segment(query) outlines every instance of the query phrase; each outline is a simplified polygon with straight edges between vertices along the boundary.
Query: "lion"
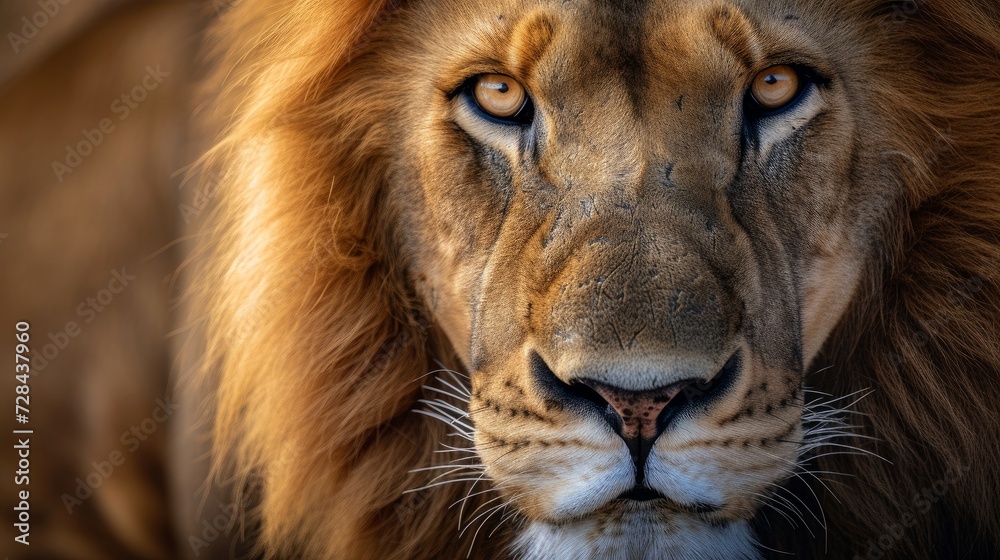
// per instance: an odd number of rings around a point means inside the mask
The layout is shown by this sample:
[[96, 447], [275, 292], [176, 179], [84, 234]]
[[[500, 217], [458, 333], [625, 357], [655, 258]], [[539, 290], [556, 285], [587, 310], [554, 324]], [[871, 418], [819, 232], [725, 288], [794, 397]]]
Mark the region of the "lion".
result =
[[[235, 6], [214, 31], [235, 117], [207, 160], [220, 174], [224, 202], [200, 306], [210, 321], [207, 354], [215, 383], [215, 444], [221, 465], [246, 478], [259, 473], [260, 542], [269, 553], [341, 558], [757, 558], [773, 554], [917, 558], [994, 556], [998, 551], [996, 398], [1000, 395], [997, 260], [1000, 254], [1000, 190], [996, 185], [1000, 116], [1000, 10], [990, 2], [522, 2], [427, 2], [346, 2], [326, 8], [307, 2]], [[254, 328], [235, 342], [229, 335], [246, 323]]]
[[[1000, 399], [1000, 187], [1000, 7], [987, 0], [864, 1], [730, 0], [693, 1], [276, 0], [226, 3], [205, 33], [206, 51], [189, 62], [201, 86], [198, 129], [215, 138], [189, 176], [211, 185], [211, 208], [180, 257], [186, 343], [170, 346], [183, 365], [185, 418], [211, 443], [211, 471], [190, 467], [199, 450], [180, 434], [170, 469], [184, 499], [169, 506], [177, 520], [214, 499], [239, 508], [223, 522], [264, 558], [545, 559], [987, 558], [1000, 556], [1000, 443], [995, 402]], [[175, 528], [177, 554], [204, 555], [213, 538]], [[211, 488], [200, 504], [186, 503], [206, 478]]]

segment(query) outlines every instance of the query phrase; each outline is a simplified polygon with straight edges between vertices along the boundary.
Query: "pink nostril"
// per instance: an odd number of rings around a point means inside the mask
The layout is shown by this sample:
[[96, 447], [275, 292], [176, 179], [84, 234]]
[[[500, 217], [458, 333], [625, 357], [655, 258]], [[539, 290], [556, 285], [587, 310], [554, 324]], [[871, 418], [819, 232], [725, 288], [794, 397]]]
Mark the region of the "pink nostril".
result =
[[600, 395], [618, 413], [622, 421], [622, 431], [621, 435], [626, 441], [643, 440], [649, 441], [653, 440], [659, 435], [660, 429], [657, 421], [661, 413], [684, 388], [692, 382], [686, 381], [669, 386], [648, 391], [629, 391], [594, 382], [585, 383]]

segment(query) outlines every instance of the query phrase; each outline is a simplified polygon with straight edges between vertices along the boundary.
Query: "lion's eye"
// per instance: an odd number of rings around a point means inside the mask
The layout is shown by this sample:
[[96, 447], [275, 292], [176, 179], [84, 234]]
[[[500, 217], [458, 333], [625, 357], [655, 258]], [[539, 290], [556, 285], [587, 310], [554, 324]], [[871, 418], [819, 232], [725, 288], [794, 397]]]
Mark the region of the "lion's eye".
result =
[[530, 121], [530, 100], [525, 89], [519, 82], [508, 76], [499, 74], [484, 74], [473, 79], [471, 83], [471, 92], [477, 107], [489, 116], [504, 121], [519, 123]]
[[754, 101], [764, 110], [771, 111], [783, 108], [795, 99], [800, 90], [800, 76], [794, 68], [786, 65], [772, 66], [756, 75], [751, 86], [751, 94]]

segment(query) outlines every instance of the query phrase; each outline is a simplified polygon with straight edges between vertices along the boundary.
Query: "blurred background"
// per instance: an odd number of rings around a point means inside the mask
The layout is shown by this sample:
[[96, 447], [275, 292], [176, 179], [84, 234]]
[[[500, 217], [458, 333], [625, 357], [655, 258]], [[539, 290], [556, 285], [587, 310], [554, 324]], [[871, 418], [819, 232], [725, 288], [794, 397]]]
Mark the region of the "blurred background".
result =
[[[173, 388], [180, 366], [172, 358], [183, 341], [176, 274], [190, 247], [194, 228], [211, 203], [211, 189], [185, 177], [210, 135], [199, 122], [198, 81], [204, 66], [199, 56], [206, 24], [236, 1], [103, 0], [3, 0], [0, 9], [0, 175], [0, 339], [0, 360], [7, 365], [0, 388], [5, 404], [0, 504], [3, 510], [1, 557], [47, 559], [229, 557], [239, 555], [224, 534], [232, 519], [226, 502], [194, 492], [204, 474], [206, 441], [192, 421], [197, 412], [182, 405]], [[15, 376], [16, 323], [30, 323], [30, 376], [27, 411], [14, 409], [18, 381]], [[17, 508], [21, 491], [29, 491], [28, 507]], [[15, 541], [28, 529], [28, 546]]]

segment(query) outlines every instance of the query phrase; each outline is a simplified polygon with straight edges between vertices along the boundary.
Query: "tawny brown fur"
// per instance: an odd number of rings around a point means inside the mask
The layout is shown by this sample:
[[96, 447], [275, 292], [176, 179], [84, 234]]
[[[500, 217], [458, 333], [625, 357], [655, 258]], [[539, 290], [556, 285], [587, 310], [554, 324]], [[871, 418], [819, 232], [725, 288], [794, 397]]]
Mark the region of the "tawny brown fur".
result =
[[[362, 35], [360, 50], [378, 49], [378, 28], [393, 16], [377, 3], [345, 3], [336, 10], [290, 1], [285, 8], [242, 9], [214, 35], [233, 63], [237, 119], [211, 158], [225, 173], [227, 207], [213, 272], [203, 283], [213, 287], [207, 309], [214, 334], [209, 352], [220, 368], [216, 444], [240, 474], [264, 470], [264, 543], [279, 553], [298, 546], [312, 554], [397, 558], [454, 556], [462, 548], [448, 504], [456, 498], [454, 491], [425, 492], [414, 516], [396, 516], [401, 494], [430, 478], [406, 470], [436, 462], [431, 452], [443, 435], [439, 426], [412, 415], [420, 379], [440, 360], [453, 366], [452, 352], [425, 320], [402, 270], [413, 257], [397, 254], [389, 225], [395, 222], [379, 188], [389, 131], [384, 116], [396, 109], [369, 95], [350, 63], [354, 40]], [[864, 431], [880, 440], [872, 448], [891, 462], [855, 457], [820, 460], [819, 467], [854, 475], [822, 498], [829, 523], [830, 555], [857, 553], [911, 506], [912, 496], [944, 476], [949, 466], [964, 465], [968, 471], [933, 514], [923, 515], [889, 554], [901, 557], [926, 557], [949, 530], [967, 547], [978, 533], [982, 546], [997, 546], [996, 465], [1000, 459], [996, 433], [1000, 326], [997, 315], [1000, 214], [1000, 189], [996, 188], [1000, 102], [995, 61], [1000, 49], [998, 14], [987, 2], [926, 2], [903, 23], [893, 24], [893, 6], [841, 1], [830, 13], [852, 14], [868, 44], [843, 47], [878, 84], [872, 91], [892, 134], [899, 180], [908, 193], [890, 212], [846, 316], [812, 364], [832, 369], [809, 379], [813, 385], [835, 394], [876, 387], [856, 408], [867, 414]], [[225, 336], [243, 322], [254, 324], [252, 335], [234, 344]], [[803, 550], [821, 544], [777, 536], [780, 546]], [[488, 556], [494, 544], [472, 551]]]
[[[198, 341], [192, 407], [206, 406], [216, 463], [211, 478], [223, 496], [247, 506], [246, 526], [259, 547], [274, 557], [398, 558], [501, 558], [523, 518], [502, 525], [489, 540], [459, 534], [455, 503], [470, 487], [458, 484], [404, 494], [429, 482], [436, 473], [411, 469], [447, 463], [451, 456], [434, 453], [442, 442], [463, 445], [444, 424], [413, 414], [430, 371], [468, 366], [464, 315], [413, 271], [434, 269], [447, 276], [450, 263], [413, 250], [410, 229], [432, 227], [413, 218], [386, 173], [393, 158], [426, 161], [464, 177], [453, 153], [426, 153], [426, 146], [395, 143], [399, 125], [420, 123], [421, 107], [400, 106], [391, 92], [373, 90], [372, 68], [406, 66], [378, 59], [404, 41], [403, 33], [443, 33], [436, 40], [448, 43], [449, 21], [413, 30], [400, 26], [400, 13], [410, 6], [347, 0], [335, 3], [286, 0], [231, 3], [210, 35], [208, 60], [216, 75], [201, 88], [210, 110], [197, 112], [202, 127], [221, 138], [201, 163], [206, 181], [219, 181], [218, 212], [198, 236], [202, 246], [191, 258], [192, 315], [179, 329]], [[1000, 545], [1000, 441], [996, 400], [1000, 399], [1000, 163], [1000, 10], [990, 1], [929, 0], [913, 3], [840, 0], [833, 2], [739, 2], [741, 10], [719, 6], [712, 28], [733, 58], [707, 61], [722, 66], [753, 64], [758, 55], [747, 19], [810, 15], [817, 36], [829, 27], [849, 30], [831, 55], [868, 79], [857, 136], [888, 153], [884, 188], [899, 194], [869, 222], [879, 226], [861, 264], [859, 285], [843, 291], [818, 283], [815, 315], [840, 317], [835, 326], [807, 322], [821, 348], [810, 364], [806, 385], [836, 395], [875, 390], [855, 405], [864, 438], [849, 442], [883, 456], [833, 456], [816, 460], [813, 469], [850, 474], [825, 487], [793, 479], [787, 484], [809, 507], [817, 494], [829, 529], [811, 525], [817, 539], [764, 508], [755, 524], [766, 545], [809, 557], [862, 555], [915, 507], [914, 498], [943, 480], [952, 480], [941, 498], [890, 544], [886, 558], [931, 558], [994, 553]], [[83, 554], [158, 557], [189, 546], [163, 544], [168, 522], [149, 513], [148, 504], [167, 495], [154, 481], [154, 497], [115, 501], [129, 492], [101, 496], [123, 513], [103, 524], [99, 535], [82, 515], [60, 526], [58, 534], [91, 536], [42, 550], [53, 555], [84, 542]], [[96, 156], [73, 179], [124, 205], [139, 184], [155, 193], [175, 191], [162, 180], [194, 156], [106, 148], [105, 154], [132, 154], [128, 158]], [[4, 308], [36, 318], [54, 293], [68, 310], [117, 263], [154, 251], [179, 234], [168, 217], [98, 267], [65, 263], [55, 267], [90, 279], [33, 289], [20, 279], [45, 268], [41, 263], [6, 281], [5, 291], [31, 295]], [[491, 427], [490, 411], [539, 416], [557, 429], [569, 420], [518, 394], [520, 379], [513, 374], [479, 386], [480, 428]], [[506, 53], [507, 63], [527, 75], [560, 30], [543, 15], [526, 26], [533, 36]], [[10, 132], [6, 176], [27, 186], [46, 183], [51, 150], [41, 150], [31, 172], [20, 174], [17, 136]], [[62, 236], [42, 237], [58, 248], [83, 242], [71, 232], [107, 232], [84, 247], [129, 239], [92, 215]], [[22, 101], [56, 88], [33, 79], [3, 94], [20, 101], [4, 125], [40, 128], [38, 117], [14, 114]], [[157, 306], [141, 339], [163, 349], [163, 294], [150, 286], [140, 299]], [[164, 168], [158, 179], [119, 180], [123, 160], [137, 165], [149, 160]], [[164, 373], [153, 365], [103, 369], [126, 372], [159, 388]], [[28, 188], [10, 190], [9, 209], [29, 208], [43, 196]], [[626, 115], [616, 116], [582, 133], [609, 141]], [[192, 57], [152, 44], [138, 54], [153, 54], [196, 67]], [[113, 403], [143, 403], [156, 389], [122, 390]], [[683, 36], [658, 46], [665, 60], [688, 53]], [[115, 442], [75, 454], [68, 462], [84, 463], [107, 453]], [[128, 126], [163, 135], [163, 118], [149, 123], [136, 116]], [[88, 92], [102, 113], [117, 86]], [[471, 210], [466, 221], [487, 233], [496, 223]], [[191, 110], [175, 93], [173, 122], [183, 122]], [[832, 248], [822, 278], [845, 268]], [[142, 407], [104, 429], [115, 437], [117, 427], [147, 413]], [[488, 492], [464, 506], [468, 513], [497, 495]], [[120, 335], [95, 330], [91, 340], [116, 340]], [[62, 365], [102, 363], [66, 355]], [[70, 469], [47, 477], [59, 481], [81, 473]], [[826, 230], [832, 240], [849, 224], [838, 223]], [[42, 335], [65, 317], [39, 322]], [[59, 377], [53, 368], [48, 379], [77, 379], [75, 370]], [[10, 217], [12, 235], [29, 227]], [[38, 71], [64, 68], [57, 58]], [[600, 35], [599, 21], [582, 34]], [[677, 99], [688, 111], [698, 100]], [[134, 475], [112, 480], [127, 487]], [[68, 221], [49, 218], [56, 231]], [[834, 162], [840, 147], [827, 144]], [[144, 206], [138, 216], [159, 216]], [[164, 195], [172, 213], [175, 194]], [[155, 456], [159, 443], [142, 450]]]

